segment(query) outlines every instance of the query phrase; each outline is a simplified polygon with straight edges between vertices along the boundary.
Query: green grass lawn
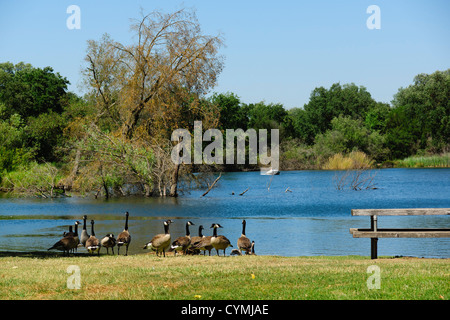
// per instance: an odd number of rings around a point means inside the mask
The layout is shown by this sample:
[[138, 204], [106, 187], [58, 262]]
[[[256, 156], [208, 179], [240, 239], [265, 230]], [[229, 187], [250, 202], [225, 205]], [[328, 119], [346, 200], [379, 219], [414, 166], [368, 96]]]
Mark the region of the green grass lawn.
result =
[[[24, 255], [16, 256], [0, 253], [0, 299], [160, 299], [194, 300], [198, 299], [211, 300], [257, 300], [352, 299], [437, 299], [450, 299], [450, 259], [384, 258], [374, 260], [364, 257], [299, 257], [253, 256], [222, 257], [212, 256], [183, 256], [160, 258], [153, 255], [113, 256], [82, 256], [64, 257], [56, 255]], [[67, 269], [71, 264], [80, 268], [81, 289], [71, 289], [67, 288], [67, 281], [71, 274], [67, 273]], [[372, 274], [367, 272], [367, 267], [377, 265], [380, 271], [380, 289], [368, 289], [367, 281]]]

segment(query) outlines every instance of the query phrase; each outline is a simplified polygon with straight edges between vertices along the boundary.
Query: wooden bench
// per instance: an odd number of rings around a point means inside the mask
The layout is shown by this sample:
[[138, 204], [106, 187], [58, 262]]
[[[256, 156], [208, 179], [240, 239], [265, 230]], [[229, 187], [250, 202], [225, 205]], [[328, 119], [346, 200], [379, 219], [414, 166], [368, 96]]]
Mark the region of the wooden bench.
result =
[[382, 229], [378, 228], [378, 216], [403, 216], [434, 215], [450, 215], [450, 208], [429, 208], [424, 209], [351, 209], [352, 216], [369, 216], [370, 218], [371, 225], [370, 229], [363, 229], [351, 228], [350, 231], [354, 238], [371, 238], [371, 259], [377, 259], [377, 246], [378, 238], [439, 238], [450, 237], [450, 229], [443, 228], [441, 229]]

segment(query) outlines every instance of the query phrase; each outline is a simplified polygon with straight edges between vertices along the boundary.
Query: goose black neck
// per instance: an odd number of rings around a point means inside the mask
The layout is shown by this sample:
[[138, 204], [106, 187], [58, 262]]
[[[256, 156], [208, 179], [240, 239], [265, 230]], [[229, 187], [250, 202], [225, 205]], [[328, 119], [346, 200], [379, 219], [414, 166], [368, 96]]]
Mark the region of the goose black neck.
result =
[[199, 227], [199, 237], [202, 238], [203, 236], [202, 232], [202, 228]]
[[128, 230], [128, 216], [129, 216], [127, 212], [126, 217], [125, 226], [125, 230]]
[[86, 219], [88, 218], [83, 217], [83, 230], [86, 230]]
[[165, 224], [164, 225], [165, 234], [169, 234], [169, 223]]
[[186, 236], [189, 236], [190, 234], [189, 228], [189, 224], [187, 222], [186, 225]]
[[246, 224], [245, 220], [243, 221], [242, 234], [245, 235], [245, 232]]
[[94, 223], [91, 223], [91, 235], [94, 236], [95, 236], [94, 227]]
[[78, 233], [78, 223], [76, 223], [75, 226], [75, 233], [74, 233], [77, 237]]
[[217, 228], [213, 228], [213, 236], [216, 237], [217, 237]]

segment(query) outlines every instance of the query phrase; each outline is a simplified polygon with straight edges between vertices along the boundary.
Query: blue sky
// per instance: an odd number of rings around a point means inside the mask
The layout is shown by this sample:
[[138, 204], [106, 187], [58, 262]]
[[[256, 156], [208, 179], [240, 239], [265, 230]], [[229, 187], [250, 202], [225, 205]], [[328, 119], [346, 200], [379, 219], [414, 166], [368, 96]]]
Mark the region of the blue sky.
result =
[[[103, 33], [109, 33], [114, 40], [127, 43], [131, 41], [130, 18], [138, 18], [141, 6], [146, 13], [158, 9], [169, 12], [185, 7], [196, 9], [198, 18], [204, 32], [211, 35], [222, 34], [226, 45], [221, 51], [225, 58], [225, 66], [214, 92], [234, 92], [246, 103], [264, 101], [268, 103], [282, 103], [286, 108], [301, 107], [308, 102], [311, 91], [318, 86], [330, 87], [335, 82], [364, 85], [377, 101], [390, 102], [399, 88], [409, 86], [416, 74], [450, 69], [450, 1], [351, 0], [341, 1], [301, 1], [229, 0], [225, 1], [203, 0], [150, 0], [144, 1], [84, 0], [24, 1], [0, 0], [0, 62], [27, 62], [36, 67], [50, 66], [71, 81], [70, 90], [79, 94], [83, 92], [80, 73], [86, 50], [86, 41], [90, 39], [98, 40]], [[81, 8], [81, 30], [70, 30], [66, 27], [67, 7], [73, 4]], [[378, 5], [381, 10], [381, 30], [369, 30], [365, 24], [370, 15], [365, 11], [369, 5]]]

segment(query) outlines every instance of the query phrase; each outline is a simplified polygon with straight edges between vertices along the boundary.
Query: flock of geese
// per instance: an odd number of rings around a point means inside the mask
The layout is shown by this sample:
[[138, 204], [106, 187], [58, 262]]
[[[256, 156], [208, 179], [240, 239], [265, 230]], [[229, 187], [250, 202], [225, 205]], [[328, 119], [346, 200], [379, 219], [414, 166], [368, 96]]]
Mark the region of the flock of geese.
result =
[[[216, 248], [217, 256], [222, 249], [225, 257], [225, 250], [229, 247], [233, 247], [229, 239], [222, 235], [217, 235], [217, 228], [223, 228], [220, 224], [214, 223], [210, 226], [213, 230], [213, 236], [203, 236], [204, 227], [200, 225], [198, 231], [198, 236], [191, 237], [189, 227], [195, 224], [190, 221], [186, 223], [186, 235], [179, 237], [173, 242], [168, 228], [173, 221], [169, 219], [163, 222], [164, 228], [164, 233], [155, 235], [150, 242], [146, 243], [143, 248], [156, 252], [157, 257], [162, 254], [165, 258], [166, 251], [173, 252], [176, 257], [177, 251], [185, 254], [201, 254], [206, 255], [207, 250], [211, 256], [211, 250]], [[125, 255], [128, 255], [128, 248], [131, 242], [131, 236], [128, 227], [129, 212], [125, 212], [125, 226], [123, 230], [116, 239], [111, 232], [99, 240], [95, 235], [94, 228], [94, 220], [91, 220], [91, 235], [88, 234], [86, 227], [87, 216], [83, 215], [83, 228], [80, 236], [78, 233], [78, 226], [80, 222], [76, 220], [74, 230], [69, 225], [69, 232], [64, 233], [63, 237], [50, 248], [47, 250], [60, 250], [67, 254], [77, 251], [78, 247], [83, 246], [91, 254], [95, 254], [100, 255], [100, 251], [101, 247], [105, 247], [108, 255], [110, 247], [114, 255], [114, 247], [117, 246], [117, 253], [119, 256], [121, 247], [125, 246], [126, 250]], [[244, 253], [248, 255], [255, 255], [255, 242], [250, 240], [245, 233], [246, 225], [246, 221], [242, 220], [242, 233], [237, 242], [237, 248], [231, 251], [230, 255], [242, 255]]]

